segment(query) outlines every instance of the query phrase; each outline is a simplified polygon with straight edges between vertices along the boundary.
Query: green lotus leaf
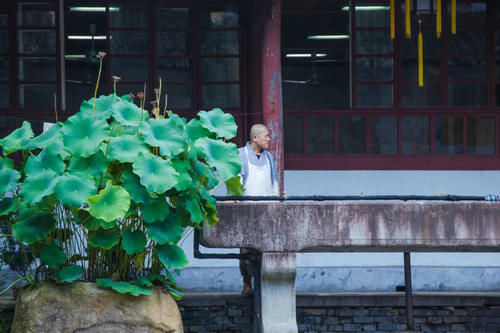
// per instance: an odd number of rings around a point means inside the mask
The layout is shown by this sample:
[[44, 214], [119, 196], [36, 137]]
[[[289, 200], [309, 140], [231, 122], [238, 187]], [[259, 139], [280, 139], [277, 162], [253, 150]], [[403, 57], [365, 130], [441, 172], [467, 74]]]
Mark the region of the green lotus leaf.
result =
[[112, 181], [108, 181], [105, 188], [96, 195], [88, 198], [89, 209], [89, 213], [94, 217], [105, 221], [110, 222], [124, 216], [128, 211], [130, 204], [130, 195], [123, 187], [112, 185]]
[[0, 200], [0, 216], [4, 216], [17, 211], [17, 203], [15, 199], [11, 198], [4, 198]]
[[241, 169], [241, 161], [239, 153], [235, 144], [207, 138], [200, 138], [195, 144], [204, 150], [207, 162], [215, 167], [219, 176], [225, 181], [227, 181], [240, 173]]
[[133, 172], [140, 177], [141, 184], [145, 186], [148, 192], [161, 194], [175, 186], [178, 183], [179, 175], [170, 162], [154, 155], [145, 155], [141, 154], [133, 164]]
[[186, 131], [189, 141], [193, 143], [200, 138], [207, 137], [212, 137], [213, 135], [209, 130], [202, 126], [202, 125], [199, 119], [193, 118], [188, 122], [186, 127]]
[[78, 222], [89, 231], [93, 231], [97, 230], [101, 228], [103, 229], [107, 229], [114, 228], [116, 225], [115, 221], [111, 222], [106, 222], [102, 220], [95, 218], [85, 209], [79, 209], [78, 212]]
[[236, 177], [231, 178], [225, 182], [228, 196], [239, 196], [243, 195], [244, 189], [244, 188], [241, 182], [240, 176], [236, 176]]
[[183, 232], [184, 228], [181, 224], [176, 214], [171, 214], [166, 220], [148, 225], [148, 236], [159, 244], [163, 244], [170, 243], [174, 244], [178, 242], [182, 237]]
[[227, 139], [231, 139], [235, 137], [237, 132], [237, 126], [235, 122], [234, 118], [230, 113], [225, 113], [219, 108], [215, 108], [210, 111], [200, 111], [198, 115], [200, 119], [201, 125], [218, 136]]
[[205, 217], [205, 220], [208, 226], [212, 226], [218, 223], [219, 222], [219, 218], [216, 215], [216, 211], [208, 211]]
[[212, 189], [216, 187], [219, 183], [219, 179], [215, 176], [215, 169], [212, 167], [200, 161], [195, 161], [193, 170], [195, 174], [195, 178], [199, 181], [203, 182], [203, 185], [208, 189]]
[[112, 105], [112, 114], [115, 120], [117, 120], [121, 126], [138, 127], [143, 122], [147, 121], [149, 117], [149, 113], [147, 111], [140, 108], [133, 103], [127, 100], [122, 100]]
[[151, 295], [152, 291], [149, 289], [143, 288], [137, 285], [125, 282], [115, 282], [110, 279], [96, 279], [96, 284], [101, 287], [105, 287], [110, 288], [122, 294], [130, 294], [134, 296], [147, 295]]
[[161, 196], [155, 199], [151, 199], [145, 204], [141, 207], [141, 211], [143, 218], [146, 223], [152, 223], [165, 220], [164, 219], [168, 216], [170, 208], [166, 201], [165, 197]]
[[216, 200], [205, 188], [201, 187], [198, 192], [199, 195], [202, 200], [205, 204], [205, 207], [207, 207], [212, 210], [216, 210]]
[[100, 143], [109, 137], [109, 127], [106, 121], [97, 119], [92, 120], [90, 117], [86, 117], [79, 113], [67, 119], [62, 129], [62, 132], [64, 136], [64, 143], [66, 148], [73, 156], [82, 157], [89, 157], [98, 151]]
[[215, 225], [219, 220], [217, 217], [216, 202], [215, 198], [205, 189], [203, 187], [198, 191], [199, 195], [202, 199], [203, 206], [205, 211], [205, 222], [210, 226]]
[[[70, 155], [70, 154], [66, 149], [64, 146], [64, 143], [62, 139], [60, 140], [56, 141], [55, 141], [48, 145], [44, 150], [53, 154], [56, 155], [60, 156], [63, 160], [66, 160]], [[62, 138], [62, 134], [61, 137]]]
[[82, 267], [78, 265], [70, 265], [72, 266], [67, 266], [58, 271], [56, 275], [58, 282], [72, 283], [73, 282], [81, 277], [83, 272]]
[[143, 136], [146, 143], [153, 147], [160, 147], [160, 154], [166, 156], [174, 156], [184, 151], [186, 147], [186, 140], [184, 130], [178, 127], [173, 119], [151, 119], [144, 123], [142, 129]]
[[[100, 96], [95, 100], [95, 104], [94, 119], [106, 120], [111, 117], [112, 113], [112, 106], [116, 101], [120, 101], [120, 97], [115, 97], [113, 93], [109, 95]], [[84, 114], [87, 117], [91, 118], [93, 109], [94, 102], [94, 98], [90, 98], [89, 100], [83, 101], [80, 107], [80, 113]]]
[[107, 250], [112, 248], [119, 243], [120, 239], [120, 234], [118, 230], [114, 229], [99, 229], [94, 231], [89, 231], [88, 236], [88, 244], [94, 247], [106, 249]]
[[129, 193], [132, 201], [136, 203], [145, 203], [150, 200], [150, 196], [145, 187], [140, 184], [140, 178], [131, 171], [127, 169], [122, 172], [121, 179], [122, 185]]
[[55, 142], [63, 140], [60, 132], [62, 124], [57, 122], [56, 124], [52, 125], [49, 129], [36, 137], [29, 140], [25, 148], [29, 150], [40, 149], [44, 149]]
[[203, 214], [198, 201], [195, 197], [190, 200], [188, 198], [185, 202], [185, 206], [186, 210], [190, 213], [190, 221], [198, 224], [202, 222], [203, 218]]
[[179, 174], [179, 177], [177, 185], [175, 187], [176, 190], [181, 191], [188, 190], [191, 185], [193, 181], [189, 173], [190, 168], [191, 170], [191, 165], [189, 161], [175, 159], [171, 161], [174, 168]]
[[0, 140], [0, 146], [2, 147], [3, 155], [5, 156], [13, 152], [20, 150], [25, 149], [28, 142], [34, 135], [30, 122], [24, 121], [21, 127], [15, 130], [7, 136]]
[[132, 163], [137, 160], [137, 156], [141, 153], [146, 154], [150, 151], [146, 144], [142, 142], [141, 137], [136, 135], [123, 135], [121, 136], [112, 138], [109, 145], [108, 158], [117, 160], [123, 163], [128, 162]]
[[156, 248], [156, 253], [161, 263], [168, 269], [179, 269], [187, 266], [189, 262], [186, 255], [182, 249], [176, 245], [165, 244], [163, 245], [158, 245], [154, 248]]
[[70, 158], [70, 164], [68, 170], [74, 175], [91, 179], [93, 178], [94, 180], [99, 181], [101, 177], [106, 171], [108, 167], [108, 163], [105, 158], [104, 154], [100, 150], [97, 153], [87, 158], [75, 157]]
[[185, 294], [181, 291], [171, 287], [167, 284], [164, 284], [165, 289], [167, 290], [174, 300], [179, 301], [182, 297]]
[[144, 287], [151, 287], [153, 286], [152, 282], [146, 277], [142, 276], [137, 279], [137, 285]]
[[56, 186], [55, 191], [57, 199], [64, 205], [79, 207], [91, 196], [96, 194], [97, 190], [96, 186], [91, 180], [73, 175], [65, 174], [59, 180]]
[[142, 231], [134, 231], [126, 230], [122, 235], [122, 246], [125, 251], [128, 255], [131, 255], [143, 252], [145, 248], [146, 244], [146, 237]]
[[58, 246], [54, 244], [50, 244], [43, 247], [40, 254], [40, 258], [43, 263], [47, 265], [52, 269], [56, 269], [62, 266], [66, 261], [66, 254]]
[[175, 122], [176, 126], [180, 128], [181, 129], [185, 128], [186, 124], [186, 119], [182, 117], [181, 117], [177, 114], [173, 113], [170, 109], [168, 112], [167, 110], [167, 117], [168, 119], [172, 119]]
[[0, 157], [0, 170], [11, 170], [14, 168], [14, 164], [12, 159]]
[[32, 205], [42, 201], [43, 198], [50, 195], [54, 193], [55, 187], [58, 181], [58, 177], [53, 171], [49, 170], [45, 170], [38, 173], [25, 178], [24, 182], [19, 192], [25, 203]]
[[36, 175], [39, 171], [52, 171], [58, 175], [60, 175], [65, 171], [66, 166], [63, 160], [57, 155], [47, 151], [48, 150], [42, 150], [37, 156], [35, 155], [30, 156], [27, 161], [25, 167], [25, 172], [27, 177]]
[[0, 170], [0, 196], [4, 196], [5, 193], [14, 191], [17, 188], [19, 179], [20, 179], [21, 175], [17, 170], [8, 170], [3, 169], [5, 170]]
[[147, 276], [148, 280], [149, 280], [154, 283], [160, 283], [160, 284], [166, 281], [166, 277], [160, 274], [150, 274]]
[[18, 218], [16, 223], [12, 226], [14, 236], [21, 242], [31, 244], [37, 241], [42, 240], [51, 232], [55, 229], [56, 222], [52, 214], [47, 212], [40, 212], [35, 209], [29, 209], [22, 212]]

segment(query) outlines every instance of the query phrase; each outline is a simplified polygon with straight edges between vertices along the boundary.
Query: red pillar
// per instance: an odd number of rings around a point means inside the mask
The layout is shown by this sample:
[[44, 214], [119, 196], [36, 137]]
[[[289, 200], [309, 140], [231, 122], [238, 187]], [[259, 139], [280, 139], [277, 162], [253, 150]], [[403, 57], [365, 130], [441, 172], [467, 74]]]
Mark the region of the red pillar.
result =
[[271, 135], [271, 143], [270, 150], [275, 157], [278, 169], [280, 185], [280, 189], [283, 190], [284, 155], [283, 136], [283, 118], [282, 99], [281, 76], [281, 47], [280, 43], [281, 37], [281, 0], [270, 0], [265, 1], [266, 5], [262, 6], [263, 29], [261, 55], [262, 65], [261, 69], [262, 77], [262, 97], [263, 119], [264, 124], [268, 127]]

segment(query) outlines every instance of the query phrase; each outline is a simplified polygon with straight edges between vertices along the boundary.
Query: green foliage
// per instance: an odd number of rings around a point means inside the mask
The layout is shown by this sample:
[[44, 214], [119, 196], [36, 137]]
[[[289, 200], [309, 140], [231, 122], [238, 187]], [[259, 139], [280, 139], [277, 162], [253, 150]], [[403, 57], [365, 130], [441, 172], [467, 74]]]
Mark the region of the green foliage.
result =
[[107, 183], [105, 188], [96, 195], [88, 198], [89, 212], [93, 217], [100, 219], [106, 222], [111, 222], [125, 215], [130, 207], [130, 196], [126, 190], [122, 187], [112, 185], [112, 181], [110, 179]]
[[135, 296], [146, 295], [151, 295], [152, 291], [149, 289], [143, 288], [135, 284], [124, 282], [115, 282], [110, 279], [97, 279], [96, 282], [100, 287], [107, 287], [112, 289], [118, 292], [123, 294], [127, 293]]
[[[166, 118], [159, 116], [151, 117], [149, 112], [136, 105], [126, 96], [118, 97], [113, 94], [83, 101], [79, 112], [35, 138], [28, 121], [0, 141], [4, 158], [0, 157], [0, 219], [12, 235], [8, 257], [4, 248], [0, 258], [10, 258], [12, 249], [20, 251], [15, 261], [25, 259], [25, 280], [31, 283], [42, 280], [52, 280], [63, 284], [81, 279], [95, 281], [101, 286], [132, 295], [150, 295], [152, 285], [160, 285], [177, 299], [183, 294], [169, 270], [177, 270], [188, 265], [187, 257], [178, 243], [188, 227], [200, 228], [204, 223], [211, 225], [217, 222], [215, 199], [209, 194], [222, 180], [234, 194], [242, 194], [238, 175], [241, 164], [236, 146], [226, 141], [236, 136], [236, 125], [233, 117], [219, 109], [201, 112], [189, 122], [169, 111]], [[6, 155], [20, 150], [22, 161], [15, 164]]]
[[34, 209], [30, 209], [21, 213], [17, 219], [17, 223], [12, 226], [14, 236], [21, 242], [31, 244], [44, 239], [51, 232], [55, 229], [56, 221], [54, 217], [51, 213], [38, 211]]
[[30, 122], [24, 121], [21, 127], [15, 130], [10, 134], [4, 138], [0, 140], [0, 145], [2, 149], [4, 156], [16, 151], [21, 150], [25, 147], [30, 138], [34, 136]]
[[145, 248], [146, 244], [146, 237], [142, 231], [134, 231], [126, 230], [122, 235], [122, 246], [125, 252], [130, 255], [137, 254], [143, 252]]
[[58, 247], [56, 244], [51, 244], [46, 246], [41, 250], [40, 254], [40, 258], [43, 263], [48, 265], [51, 268], [56, 269], [62, 266], [66, 261], [66, 255], [63, 250]]
[[56, 273], [56, 281], [62, 283], [70, 283], [77, 280], [81, 278], [82, 274], [83, 271], [81, 266], [75, 265], [70, 265], [72, 266], [68, 266], [64, 267]]

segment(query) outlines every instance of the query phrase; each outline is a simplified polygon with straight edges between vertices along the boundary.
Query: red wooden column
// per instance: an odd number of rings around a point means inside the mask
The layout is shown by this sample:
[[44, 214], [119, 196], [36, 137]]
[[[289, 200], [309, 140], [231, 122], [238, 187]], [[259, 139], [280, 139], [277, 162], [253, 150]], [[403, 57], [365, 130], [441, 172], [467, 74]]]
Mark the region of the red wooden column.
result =
[[261, 53], [262, 96], [263, 122], [268, 128], [271, 134], [271, 143], [270, 150], [274, 155], [277, 164], [281, 191], [283, 190], [284, 155], [283, 136], [283, 116], [282, 97], [281, 74], [281, 4], [282, 0], [267, 0], [265, 5], [261, 7], [262, 12], [263, 24], [262, 44]]

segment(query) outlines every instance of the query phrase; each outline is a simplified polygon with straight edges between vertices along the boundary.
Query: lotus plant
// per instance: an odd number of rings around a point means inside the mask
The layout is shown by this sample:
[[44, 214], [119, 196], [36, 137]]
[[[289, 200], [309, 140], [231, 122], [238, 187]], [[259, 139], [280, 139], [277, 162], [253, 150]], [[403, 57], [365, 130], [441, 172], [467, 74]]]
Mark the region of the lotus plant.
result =
[[51, 280], [61, 283], [70, 283], [77, 280], [96, 281], [98, 285], [134, 295], [149, 295], [153, 285], [160, 284], [175, 297], [180, 297], [182, 291], [176, 284], [172, 273], [188, 264], [187, 256], [177, 244], [187, 228], [199, 228], [217, 223], [215, 200], [210, 193], [220, 182], [226, 182], [231, 193], [242, 193], [238, 176], [241, 165], [236, 145], [227, 141], [235, 137], [237, 128], [233, 116], [218, 109], [199, 112], [197, 117], [188, 121], [169, 111], [164, 117], [158, 114], [153, 118], [144, 108], [143, 94], [138, 94], [142, 107], [136, 106], [128, 95], [119, 97], [115, 94], [91, 98], [81, 104], [80, 111], [63, 122], [57, 123], [36, 138], [28, 121], [0, 141], [2, 152], [0, 159], [0, 216], [11, 228], [13, 237], [20, 243], [27, 244], [35, 260], [30, 261], [30, 274], [21, 278], [31, 282]]

